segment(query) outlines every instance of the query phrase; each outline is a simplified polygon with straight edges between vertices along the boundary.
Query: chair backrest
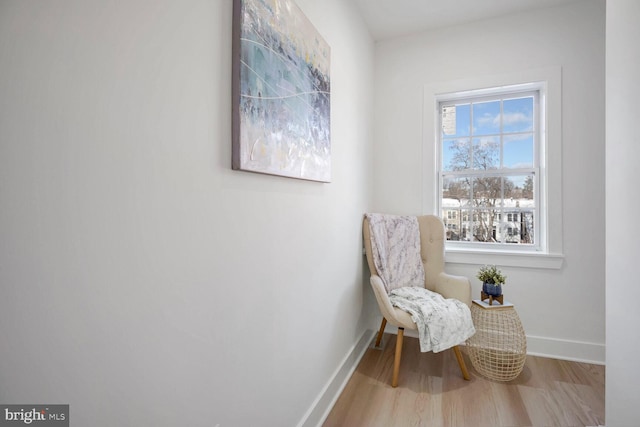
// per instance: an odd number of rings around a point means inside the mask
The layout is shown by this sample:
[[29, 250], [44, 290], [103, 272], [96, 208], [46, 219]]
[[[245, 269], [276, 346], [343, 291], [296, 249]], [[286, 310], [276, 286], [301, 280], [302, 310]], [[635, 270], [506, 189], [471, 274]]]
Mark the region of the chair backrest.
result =
[[[432, 215], [426, 215], [422, 216], [417, 216], [420, 232], [421, 250], [421, 255], [425, 273], [425, 288], [435, 291], [437, 276], [444, 271], [444, 244], [445, 236], [444, 225], [442, 221], [439, 217]], [[371, 242], [369, 224], [366, 216], [363, 222], [363, 232], [365, 251], [368, 264], [371, 274], [379, 275], [373, 262]]]

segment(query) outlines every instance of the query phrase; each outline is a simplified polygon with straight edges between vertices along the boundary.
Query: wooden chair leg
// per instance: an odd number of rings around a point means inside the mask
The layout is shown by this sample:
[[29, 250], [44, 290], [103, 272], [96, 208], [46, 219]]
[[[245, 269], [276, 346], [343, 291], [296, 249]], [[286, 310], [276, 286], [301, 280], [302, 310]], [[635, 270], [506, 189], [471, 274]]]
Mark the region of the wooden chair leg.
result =
[[375, 344], [375, 347], [379, 347], [385, 328], [387, 322], [386, 318], [383, 317], [382, 321], [377, 337]]
[[398, 377], [400, 364], [402, 349], [404, 328], [399, 327], [397, 336], [395, 354], [393, 374], [392, 383], [392, 387], [397, 387], [398, 381]]
[[453, 349], [459, 365], [462, 372], [463, 378], [468, 381], [470, 380], [470, 377], [467, 369], [461, 352], [459, 348], [459, 346], [454, 346]]

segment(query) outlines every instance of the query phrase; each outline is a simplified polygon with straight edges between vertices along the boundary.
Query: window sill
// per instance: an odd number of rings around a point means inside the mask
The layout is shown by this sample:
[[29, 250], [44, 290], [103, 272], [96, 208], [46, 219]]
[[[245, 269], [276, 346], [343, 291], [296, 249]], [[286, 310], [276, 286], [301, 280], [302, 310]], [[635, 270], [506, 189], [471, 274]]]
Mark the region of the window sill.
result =
[[518, 252], [479, 250], [469, 250], [447, 249], [445, 253], [445, 262], [453, 264], [472, 264], [477, 265], [490, 264], [494, 264], [507, 267], [520, 267], [544, 269], [559, 269], [563, 266], [564, 255], [560, 254], [533, 252]]

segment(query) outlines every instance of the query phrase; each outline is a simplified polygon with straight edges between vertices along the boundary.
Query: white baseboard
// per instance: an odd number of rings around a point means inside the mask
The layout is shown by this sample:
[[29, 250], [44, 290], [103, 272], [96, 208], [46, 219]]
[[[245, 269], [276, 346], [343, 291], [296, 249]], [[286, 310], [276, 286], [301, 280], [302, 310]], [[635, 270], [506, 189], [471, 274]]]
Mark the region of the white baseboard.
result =
[[[537, 356], [601, 365], [605, 365], [605, 345], [587, 342], [527, 335], [527, 354]], [[405, 330], [405, 336], [417, 338], [418, 335], [416, 330]], [[393, 326], [388, 326], [384, 329], [386, 333], [397, 334], [397, 327]]]
[[587, 342], [551, 338], [527, 335], [527, 353], [533, 355], [553, 358], [601, 365], [605, 365], [605, 345]]
[[298, 424], [298, 427], [319, 427], [324, 422], [346, 385], [348, 381], [358, 365], [374, 336], [375, 332], [371, 330], [366, 330], [345, 357], [332, 376], [301, 420]]

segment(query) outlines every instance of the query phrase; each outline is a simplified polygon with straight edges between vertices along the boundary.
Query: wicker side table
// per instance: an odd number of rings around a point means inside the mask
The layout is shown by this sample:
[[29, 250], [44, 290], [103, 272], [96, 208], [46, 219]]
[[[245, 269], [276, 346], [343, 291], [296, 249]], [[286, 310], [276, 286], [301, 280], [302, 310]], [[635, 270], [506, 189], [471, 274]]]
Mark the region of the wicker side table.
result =
[[505, 301], [504, 305], [489, 305], [479, 300], [474, 300], [471, 307], [472, 318], [476, 329], [476, 334], [467, 340], [466, 345], [473, 366], [480, 374], [490, 379], [498, 381], [509, 381], [515, 379], [522, 371], [526, 357], [526, 336], [518, 315], [513, 305]]

